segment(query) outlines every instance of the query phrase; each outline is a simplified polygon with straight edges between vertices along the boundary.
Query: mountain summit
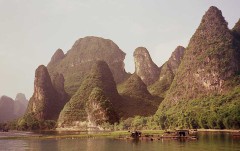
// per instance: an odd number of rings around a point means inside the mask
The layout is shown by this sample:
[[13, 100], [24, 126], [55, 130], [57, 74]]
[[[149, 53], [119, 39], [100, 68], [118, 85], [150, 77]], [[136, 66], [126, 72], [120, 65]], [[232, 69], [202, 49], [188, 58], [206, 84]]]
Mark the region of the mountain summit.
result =
[[[240, 54], [238, 45], [236, 45], [234, 37], [232, 33], [228, 28], [227, 23], [222, 15], [222, 12], [216, 7], [211, 6], [203, 17], [199, 26], [190, 41], [185, 51], [184, 56], [169, 90], [165, 98], [161, 104], [156, 115], [158, 115], [162, 124], [167, 121], [162, 119], [167, 116], [169, 121], [176, 119], [179, 121], [170, 126], [179, 127], [191, 127], [214, 128], [228, 128], [232, 126], [232, 124], [225, 121], [226, 119], [230, 120], [238, 120], [234, 118], [240, 114], [235, 113], [235, 108], [238, 108], [238, 95], [240, 80], [239, 74], [240, 68]], [[228, 108], [228, 113], [225, 112], [226, 108]], [[216, 110], [211, 110], [214, 108], [219, 108]], [[224, 99], [228, 98], [227, 101]]]
[[[124, 81], [129, 75], [125, 72], [124, 66], [124, 62], [125, 54], [113, 41], [106, 39], [98, 37], [88, 36], [89, 37], [81, 38], [76, 41], [70, 50], [66, 54], [63, 58], [63, 52], [57, 51], [52, 58], [51, 62], [49, 64], [48, 68], [50, 75], [55, 73], [59, 73], [63, 74], [66, 83], [65, 88], [67, 93], [71, 96], [77, 91], [83, 80], [85, 75], [89, 72], [89, 70], [95, 61], [101, 60], [105, 61], [108, 65], [113, 75], [114, 79], [116, 83], [120, 83]], [[52, 62], [56, 62], [54, 58], [58, 58], [60, 57], [55, 57], [57, 53], [62, 59], [58, 62], [54, 66]]]
[[33, 96], [30, 99], [26, 113], [26, 115], [33, 115], [36, 119], [40, 121], [43, 120], [57, 120], [58, 117], [60, 112], [65, 104], [67, 100], [67, 96], [62, 96], [66, 93], [61, 93], [61, 94], [58, 92], [62, 92], [65, 90], [58, 90], [62, 88], [64, 84], [58, 84], [61, 86], [57, 88], [54, 86], [59, 86], [55, 83], [61, 83], [65, 81], [61, 79], [61, 75], [56, 76], [56, 79], [54, 79], [54, 85], [53, 85], [47, 69], [44, 65], [40, 65], [35, 71], [34, 90]]
[[159, 69], [157, 65], [153, 62], [147, 49], [143, 47], [139, 47], [135, 49], [134, 53], [135, 71], [135, 72], [142, 80], [147, 86], [154, 83], [158, 78], [159, 76]]
[[92, 127], [96, 127], [97, 128], [101, 126], [104, 122], [108, 122], [112, 124], [119, 121], [118, 116], [115, 111], [116, 107], [118, 106], [114, 105], [120, 101], [120, 97], [117, 91], [115, 82], [111, 72], [106, 62], [102, 61], [98, 61], [93, 64], [92, 68], [89, 73], [85, 78], [83, 82], [78, 90], [64, 107], [59, 117], [58, 122], [58, 128], [63, 129], [75, 129], [86, 130]]

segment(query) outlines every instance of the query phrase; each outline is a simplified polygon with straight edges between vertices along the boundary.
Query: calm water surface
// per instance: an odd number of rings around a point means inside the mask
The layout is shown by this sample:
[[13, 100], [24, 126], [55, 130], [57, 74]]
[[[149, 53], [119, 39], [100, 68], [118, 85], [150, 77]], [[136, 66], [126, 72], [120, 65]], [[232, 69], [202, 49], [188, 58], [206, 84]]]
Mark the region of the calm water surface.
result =
[[226, 133], [204, 133], [202, 132], [198, 134], [200, 139], [196, 141], [184, 141], [170, 140], [148, 141], [140, 141], [122, 140], [107, 138], [94, 138], [86, 139], [88, 138], [76, 139], [63, 139], [57, 140], [53, 139], [47, 140], [0, 140], [0, 150], [12, 150], [21, 151], [23, 150], [36, 151], [40, 150], [45, 151], [52, 151], [56, 150], [65, 151], [162, 151], [221, 151], [240, 151], [240, 139], [233, 139], [230, 134]]

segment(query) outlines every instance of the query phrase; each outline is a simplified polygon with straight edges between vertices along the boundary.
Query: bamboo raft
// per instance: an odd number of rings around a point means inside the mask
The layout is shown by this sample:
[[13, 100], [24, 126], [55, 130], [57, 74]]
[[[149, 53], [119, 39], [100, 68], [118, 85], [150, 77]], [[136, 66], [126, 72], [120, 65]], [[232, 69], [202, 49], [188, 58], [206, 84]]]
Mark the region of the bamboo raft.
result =
[[135, 131], [130, 133], [132, 134], [129, 136], [119, 136], [118, 140], [119, 139], [134, 140], [150, 140], [148, 141], [161, 140], [165, 139], [174, 140], [196, 140], [198, 139], [196, 135], [190, 135], [189, 130], [177, 130], [173, 132], [166, 132], [162, 135], [142, 135], [140, 131]]

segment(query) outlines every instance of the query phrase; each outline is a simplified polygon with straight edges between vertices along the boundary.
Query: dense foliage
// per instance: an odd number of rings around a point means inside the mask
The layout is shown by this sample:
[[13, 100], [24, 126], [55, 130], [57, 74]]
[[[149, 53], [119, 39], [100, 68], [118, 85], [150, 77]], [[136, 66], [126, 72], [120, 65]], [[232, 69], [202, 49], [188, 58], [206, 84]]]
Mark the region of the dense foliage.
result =
[[183, 128], [204, 128], [209, 129], [207, 128], [214, 129], [239, 129], [240, 127], [240, 86], [239, 86], [227, 94], [221, 95], [214, 95], [197, 99], [186, 101], [181, 101], [177, 104], [169, 108], [160, 108], [157, 113], [155, 119], [157, 120], [158, 124], [162, 129], [169, 128], [176, 128], [174, 127]]
[[148, 85], [148, 90], [149, 90], [151, 94], [156, 95], [161, 97], [165, 97], [165, 96], [171, 85], [175, 75], [177, 71], [182, 59], [184, 54], [185, 48], [181, 46], [178, 46], [174, 51], [171, 56], [168, 60], [168, 61], [163, 64], [160, 69], [160, 73], [159, 78], [155, 83], [149, 86]]
[[[78, 90], [73, 96], [71, 99], [65, 106], [61, 112], [59, 118], [58, 122], [60, 126], [67, 125], [73, 125], [74, 121], [83, 121], [81, 122], [87, 121], [88, 114], [87, 114], [86, 109], [86, 105], [90, 100], [88, 99], [93, 99], [89, 96], [92, 94], [92, 95], [96, 93], [96, 88], [100, 88], [99, 89], [104, 92], [98, 93], [97, 97], [96, 95], [93, 97], [98, 98], [106, 97], [115, 105], [114, 111], [118, 107], [116, 103], [120, 102], [120, 97], [117, 92], [116, 85], [110, 70], [107, 64], [103, 61], [98, 61], [94, 63], [92, 68], [90, 72], [85, 78], [83, 82]], [[113, 123], [111, 118], [110, 122]], [[115, 118], [113, 119], [117, 120], [119, 119]], [[101, 104], [101, 98], [100, 100], [100, 104]]]
[[16, 129], [21, 130], [40, 130], [38, 129], [45, 130], [50, 130], [55, 128], [56, 124], [57, 123], [53, 120], [39, 120], [32, 114], [28, 114], [26, 115], [22, 118], [17, 121], [18, 122], [16, 126]]
[[158, 107], [162, 100], [162, 98], [152, 96], [147, 89], [147, 87], [143, 82], [138, 75], [134, 74], [128, 78], [125, 82], [120, 85], [118, 85], [118, 91], [122, 97], [123, 98], [122, 102], [124, 103], [124, 107], [122, 108], [122, 112], [126, 113], [122, 116], [124, 119], [129, 117], [133, 117], [138, 115], [143, 116], [148, 116], [152, 115], [156, 112]]

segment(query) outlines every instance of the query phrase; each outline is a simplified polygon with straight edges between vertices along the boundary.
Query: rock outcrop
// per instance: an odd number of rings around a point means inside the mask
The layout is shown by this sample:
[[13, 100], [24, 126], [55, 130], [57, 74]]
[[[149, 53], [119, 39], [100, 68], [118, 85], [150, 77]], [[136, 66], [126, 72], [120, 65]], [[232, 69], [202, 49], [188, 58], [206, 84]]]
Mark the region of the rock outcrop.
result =
[[56, 73], [52, 75], [52, 84], [57, 93], [58, 98], [59, 100], [59, 104], [61, 108], [63, 108], [67, 101], [70, 99], [68, 95], [65, 91], [64, 86], [65, 80], [62, 74]]
[[2, 96], [0, 99], [0, 122], [5, 122], [13, 120], [15, 118], [14, 115], [13, 110], [14, 112], [14, 100], [11, 98], [6, 96]]
[[[54, 85], [53, 85], [47, 69], [44, 65], [40, 65], [36, 70], [35, 74], [34, 87], [34, 93], [32, 97], [30, 99], [26, 113], [27, 114], [32, 114], [36, 119], [41, 120], [57, 120], [59, 114], [66, 102], [66, 97], [61, 94], [64, 94], [64, 89], [62, 89], [63, 85], [63, 80], [61, 75], [57, 75], [55, 79], [52, 81], [54, 81]], [[57, 90], [53, 87], [56, 86]], [[58, 92], [60, 92], [60, 96], [59, 94]]]
[[18, 93], [16, 96], [14, 103], [14, 114], [16, 118], [22, 117], [26, 111], [28, 103], [28, 101], [23, 93]]
[[155, 83], [148, 87], [148, 88], [151, 93], [151, 94], [156, 95], [163, 97], [165, 97], [165, 95], [167, 91], [170, 87], [174, 78], [178, 68], [181, 62], [182, 56], [183, 58], [185, 48], [181, 46], [178, 46], [174, 51], [168, 61], [163, 64], [160, 69], [160, 74], [159, 78]]
[[124, 67], [124, 63], [125, 53], [121, 50], [119, 48], [114, 42], [110, 40], [97, 37], [92, 37], [88, 36], [90, 37], [81, 38], [75, 42], [71, 49], [67, 53], [63, 59], [58, 63], [53, 66], [48, 66], [49, 71], [51, 75], [57, 72], [63, 74], [66, 81], [65, 89], [67, 93], [71, 96], [77, 91], [83, 80], [85, 75], [89, 72], [89, 70], [95, 61], [102, 60], [106, 62], [111, 70], [113, 76], [116, 83], [120, 83], [124, 81], [129, 75], [125, 71]]
[[143, 47], [139, 47], [135, 49], [134, 53], [135, 71], [135, 72], [142, 80], [147, 86], [153, 84], [159, 77], [159, 69], [158, 67], [152, 60], [147, 49]]
[[77, 92], [73, 96], [67, 104], [65, 105], [63, 110], [62, 110], [58, 120], [58, 128], [63, 129], [70, 129], [87, 130], [93, 128], [93, 127], [99, 129], [102, 123], [107, 122], [111, 123], [118, 122], [119, 118], [115, 111], [118, 107], [121, 99], [117, 91], [115, 82], [111, 72], [106, 62], [102, 61], [98, 61], [94, 63], [90, 72], [85, 78]]

